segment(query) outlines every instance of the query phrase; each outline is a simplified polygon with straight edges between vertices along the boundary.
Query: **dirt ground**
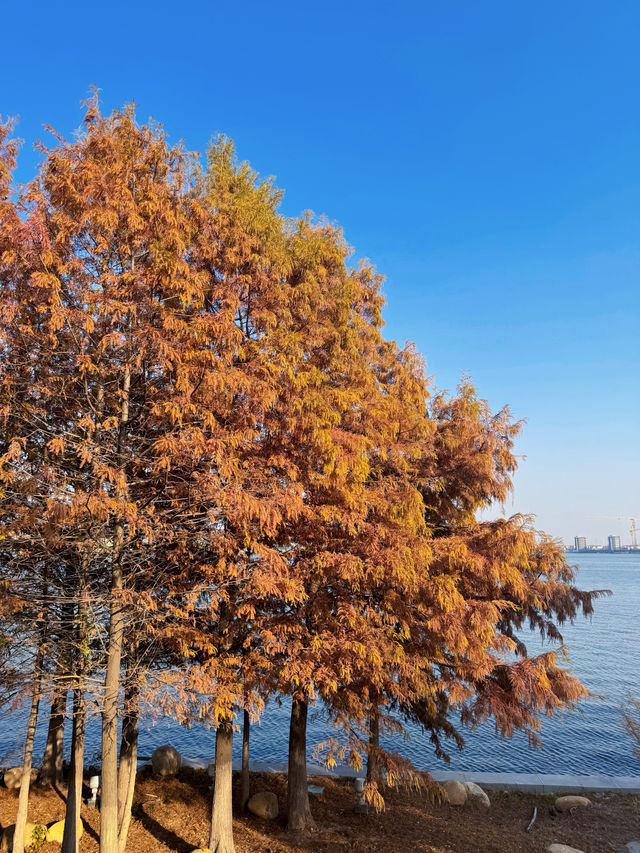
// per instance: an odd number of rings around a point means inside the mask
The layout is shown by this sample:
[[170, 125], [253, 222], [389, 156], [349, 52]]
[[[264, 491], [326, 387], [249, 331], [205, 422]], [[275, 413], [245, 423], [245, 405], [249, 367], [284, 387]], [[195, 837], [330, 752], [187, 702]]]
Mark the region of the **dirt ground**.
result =
[[[237, 815], [233, 822], [237, 853], [332, 853], [336, 851], [356, 851], [360, 853], [524, 853], [543, 853], [551, 842], [563, 843], [588, 853], [619, 853], [626, 842], [640, 839], [640, 795], [591, 795], [593, 807], [554, 817], [549, 813], [555, 797], [523, 794], [489, 792], [491, 809], [430, 804], [423, 795], [394, 791], [386, 792], [386, 809], [382, 814], [357, 815], [352, 811], [355, 796], [349, 780], [311, 779], [325, 788], [322, 795], [310, 795], [312, 810], [318, 829], [304, 836], [293, 836], [285, 831], [286, 780], [282, 774], [252, 776], [252, 792], [269, 789], [278, 795], [282, 814], [277, 821], [267, 821], [248, 815]], [[177, 778], [155, 779], [147, 769], [139, 774], [127, 850], [133, 853], [188, 853], [198, 846], [206, 846], [211, 795], [208, 776], [202, 771], [183, 769]], [[64, 791], [41, 791], [35, 788], [30, 799], [29, 821], [49, 823], [64, 817]], [[80, 846], [81, 853], [96, 853], [98, 847], [99, 812], [93, 808], [83, 807], [84, 834]], [[18, 792], [1, 789], [0, 794], [0, 822], [3, 827], [14, 822]], [[524, 832], [536, 805], [539, 813], [531, 832]], [[43, 853], [59, 850], [59, 844], [49, 843], [42, 848]]]

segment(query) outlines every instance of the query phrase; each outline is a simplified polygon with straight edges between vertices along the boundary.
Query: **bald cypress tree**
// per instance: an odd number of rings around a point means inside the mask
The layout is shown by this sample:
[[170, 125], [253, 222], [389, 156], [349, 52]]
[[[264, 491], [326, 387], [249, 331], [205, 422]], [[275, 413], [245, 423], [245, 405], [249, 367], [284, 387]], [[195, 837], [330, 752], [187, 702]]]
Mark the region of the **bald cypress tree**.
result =
[[[568, 707], [587, 693], [551, 652], [530, 657], [519, 633], [528, 624], [559, 643], [563, 622], [591, 612], [594, 593], [579, 592], [561, 549], [520, 516], [483, 522], [480, 511], [508, 496], [516, 463], [512, 448], [519, 429], [506, 409], [494, 414], [466, 380], [453, 397], [431, 393], [421, 359], [410, 345], [401, 348], [383, 336], [381, 278], [369, 263], [354, 265], [339, 227], [308, 215], [289, 221], [279, 213], [280, 190], [237, 159], [229, 139], [216, 138], [203, 171], [183, 147], [170, 145], [160, 124], [140, 124], [130, 106], [104, 117], [92, 97], [82, 130], [70, 141], [57, 137], [34, 180], [15, 202], [10, 193], [16, 150], [8, 125], [0, 126], [0, 486], [2, 497], [0, 556], [6, 569], [0, 599], [2, 626], [29, 639], [31, 670], [12, 673], [13, 684], [29, 684], [33, 708], [24, 766], [41, 695], [59, 688], [58, 663], [65, 657], [64, 685], [74, 692], [73, 758], [63, 851], [75, 853], [82, 778], [85, 702], [91, 668], [105, 675], [98, 699], [102, 716], [101, 853], [124, 853], [135, 778], [138, 706], [147, 666], [167, 685], [155, 701], [181, 723], [202, 718], [217, 729], [210, 846], [219, 853], [232, 853], [231, 751], [235, 714], [259, 711], [265, 698], [285, 694], [291, 698], [288, 780], [288, 826], [298, 832], [312, 827], [306, 773], [308, 708], [320, 700], [346, 736], [340, 753], [356, 765], [369, 753], [368, 798], [379, 807], [383, 782], [420, 779], [410, 763], [380, 747], [380, 734], [416, 720], [429, 731], [437, 754], [445, 757], [447, 737], [462, 745], [461, 726], [492, 717], [504, 735], [521, 728], [536, 742], [540, 715]], [[25, 768], [15, 844], [20, 851], [29, 785]], [[118, 722], [123, 726], [118, 773]]]

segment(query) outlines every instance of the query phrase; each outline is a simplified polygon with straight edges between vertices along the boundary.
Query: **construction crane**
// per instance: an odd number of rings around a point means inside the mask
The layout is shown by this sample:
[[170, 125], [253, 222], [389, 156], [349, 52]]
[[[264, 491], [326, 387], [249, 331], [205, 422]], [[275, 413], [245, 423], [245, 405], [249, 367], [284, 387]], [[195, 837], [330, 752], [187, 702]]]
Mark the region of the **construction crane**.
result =
[[640, 518], [634, 517], [615, 517], [619, 520], [628, 520], [631, 524], [629, 533], [631, 538], [631, 548], [638, 548], [637, 536], [638, 530], [636, 524], [636, 522], [640, 521]]
[[617, 517], [595, 516], [589, 516], [593, 518], [606, 519], [606, 518], [611, 519], [629, 521], [631, 524], [629, 532], [631, 539], [631, 548], [638, 549], [638, 534], [640, 531], [640, 525], [636, 524], [640, 521], [640, 517]]

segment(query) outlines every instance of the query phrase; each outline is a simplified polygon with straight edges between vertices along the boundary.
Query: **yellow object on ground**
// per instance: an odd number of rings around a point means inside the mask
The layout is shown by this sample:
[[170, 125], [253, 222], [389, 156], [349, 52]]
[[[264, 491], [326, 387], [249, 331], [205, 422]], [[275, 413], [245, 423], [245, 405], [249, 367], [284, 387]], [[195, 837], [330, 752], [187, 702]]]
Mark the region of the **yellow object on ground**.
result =
[[[35, 824], [27, 822], [25, 826], [24, 843], [26, 848], [40, 837], [46, 838], [47, 828], [39, 824]], [[4, 829], [0, 843], [0, 849], [1, 853], [11, 853], [13, 846], [13, 841], [15, 830], [15, 825], [9, 825]]]
[[[63, 839], [65, 821], [61, 820], [49, 825], [47, 831], [47, 842], [57, 842], [61, 844]], [[78, 819], [77, 824], [77, 837], [80, 838], [83, 833], [83, 825], [81, 819]]]

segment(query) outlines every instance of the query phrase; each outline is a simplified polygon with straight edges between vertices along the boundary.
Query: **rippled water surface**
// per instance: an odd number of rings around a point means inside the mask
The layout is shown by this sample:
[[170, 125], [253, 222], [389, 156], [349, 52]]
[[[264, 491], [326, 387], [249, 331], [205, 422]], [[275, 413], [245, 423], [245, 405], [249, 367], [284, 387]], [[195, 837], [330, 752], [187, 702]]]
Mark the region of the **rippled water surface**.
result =
[[[584, 589], [611, 589], [614, 595], [597, 601], [594, 617], [564, 627], [563, 633], [570, 652], [570, 664], [574, 672], [597, 697], [581, 703], [580, 710], [568, 711], [561, 717], [544, 720], [542, 730], [543, 748], [534, 750], [529, 747], [526, 736], [517, 734], [511, 739], [499, 739], [491, 723], [465, 733], [465, 751], [452, 753], [450, 769], [501, 772], [569, 773], [640, 776], [640, 761], [633, 756], [631, 741], [621, 724], [621, 706], [626, 694], [640, 695], [639, 661], [640, 655], [640, 555], [580, 554], [574, 559], [579, 567], [577, 585]], [[164, 722], [141, 727], [140, 754], [148, 754], [158, 745], [172, 742], [185, 756], [209, 759], [214, 755], [215, 734], [198, 726], [188, 730]], [[285, 700], [280, 707], [275, 701], [267, 707], [260, 725], [252, 728], [252, 759], [286, 762], [289, 706]], [[414, 726], [406, 739], [388, 743], [409, 758], [421, 769], [434, 769], [439, 766], [427, 736]], [[12, 763], [18, 759], [24, 725], [23, 714], [5, 714], [0, 721], [0, 764]], [[309, 722], [309, 747], [330, 735], [321, 713], [315, 713]], [[88, 727], [87, 761], [99, 751], [100, 736], [98, 720], [92, 720]], [[527, 640], [530, 653], [543, 649], [537, 636], [531, 635]], [[43, 720], [36, 745], [36, 755], [42, 751], [45, 733]]]

